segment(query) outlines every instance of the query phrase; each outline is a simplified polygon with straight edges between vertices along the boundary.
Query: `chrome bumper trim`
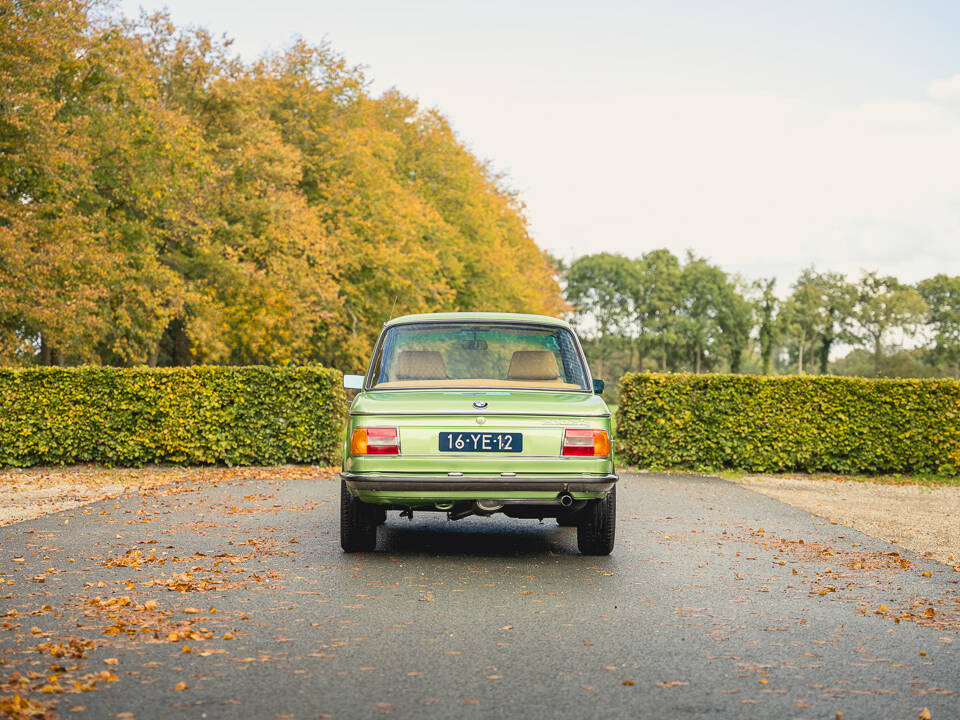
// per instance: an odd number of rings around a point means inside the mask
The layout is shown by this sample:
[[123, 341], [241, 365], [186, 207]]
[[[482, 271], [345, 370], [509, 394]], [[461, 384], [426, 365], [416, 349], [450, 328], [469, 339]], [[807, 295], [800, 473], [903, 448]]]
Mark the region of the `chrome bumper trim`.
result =
[[418, 475], [406, 476], [371, 475], [342, 472], [340, 476], [351, 490], [366, 491], [427, 491], [438, 490], [498, 492], [503, 491], [521, 491], [525, 490], [567, 492], [608, 492], [618, 480], [618, 475], [592, 476], [522, 476], [514, 477], [492, 476], [422, 476]]

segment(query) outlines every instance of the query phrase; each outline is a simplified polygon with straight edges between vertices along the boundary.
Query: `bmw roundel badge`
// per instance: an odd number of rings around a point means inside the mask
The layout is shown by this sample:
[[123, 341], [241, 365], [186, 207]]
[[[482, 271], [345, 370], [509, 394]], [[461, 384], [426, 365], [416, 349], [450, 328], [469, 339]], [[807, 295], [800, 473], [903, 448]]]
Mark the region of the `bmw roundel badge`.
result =
[[473, 402], [473, 407], [478, 409], [482, 409], [487, 407], [488, 403], [484, 401], [477, 401]]

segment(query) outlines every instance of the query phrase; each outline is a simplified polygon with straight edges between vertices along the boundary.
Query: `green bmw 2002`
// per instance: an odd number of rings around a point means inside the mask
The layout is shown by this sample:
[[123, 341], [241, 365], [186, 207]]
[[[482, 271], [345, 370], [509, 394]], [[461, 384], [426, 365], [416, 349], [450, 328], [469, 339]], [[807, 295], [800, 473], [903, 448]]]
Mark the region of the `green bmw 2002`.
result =
[[414, 511], [445, 511], [451, 520], [501, 512], [513, 518], [556, 518], [561, 525], [576, 526], [580, 552], [603, 556], [613, 551], [615, 535], [615, 474], [610, 441], [610, 411], [600, 396], [603, 381], [593, 381], [576, 335], [566, 322], [544, 316], [494, 313], [447, 313], [404, 316], [388, 322], [380, 335], [366, 376], [345, 375], [344, 386], [360, 391], [351, 404], [344, 440], [341, 491], [341, 545], [346, 552], [374, 550], [378, 525], [385, 522], [388, 509], [410, 518]]

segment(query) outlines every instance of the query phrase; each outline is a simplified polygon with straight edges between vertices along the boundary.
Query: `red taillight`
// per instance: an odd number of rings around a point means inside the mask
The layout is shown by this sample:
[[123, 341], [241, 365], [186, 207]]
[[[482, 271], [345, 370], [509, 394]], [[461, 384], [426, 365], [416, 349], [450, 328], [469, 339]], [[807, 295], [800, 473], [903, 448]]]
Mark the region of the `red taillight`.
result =
[[396, 428], [365, 427], [365, 428], [354, 428], [351, 440], [351, 454], [356, 455], [374, 454], [393, 455], [399, 454], [398, 432]]
[[609, 456], [610, 452], [609, 436], [605, 430], [594, 430], [569, 428], [564, 431], [562, 451], [563, 456]]

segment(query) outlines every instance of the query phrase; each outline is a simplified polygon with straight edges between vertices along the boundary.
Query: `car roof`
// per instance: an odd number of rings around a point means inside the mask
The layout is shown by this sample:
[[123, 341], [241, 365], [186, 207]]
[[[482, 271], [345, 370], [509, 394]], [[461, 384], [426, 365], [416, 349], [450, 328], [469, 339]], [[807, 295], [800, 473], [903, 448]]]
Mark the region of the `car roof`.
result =
[[478, 322], [485, 321], [542, 324], [557, 326], [572, 329], [568, 322], [560, 319], [542, 315], [514, 313], [480, 312], [448, 312], [444, 313], [429, 313], [408, 315], [395, 318], [385, 323], [386, 327], [398, 324], [425, 322]]

